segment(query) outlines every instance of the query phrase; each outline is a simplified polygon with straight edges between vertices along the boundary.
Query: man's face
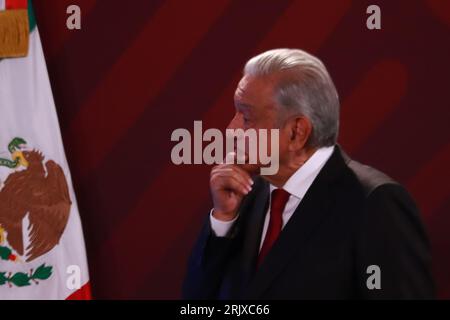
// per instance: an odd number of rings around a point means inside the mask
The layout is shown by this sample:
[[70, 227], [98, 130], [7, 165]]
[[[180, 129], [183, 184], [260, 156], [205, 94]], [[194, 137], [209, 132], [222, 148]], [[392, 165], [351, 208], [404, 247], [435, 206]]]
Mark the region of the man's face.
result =
[[[275, 98], [275, 90], [279, 77], [272, 75], [267, 76], [244, 76], [239, 83], [235, 93], [234, 99], [236, 112], [228, 127], [230, 129], [254, 129], [258, 132], [258, 129], [280, 129], [279, 153], [281, 165], [283, 159], [283, 154], [286, 154], [288, 139], [286, 139], [286, 133], [279, 126], [279, 110]], [[267, 145], [268, 154], [271, 154], [270, 147], [271, 143], [270, 138], [270, 132], [269, 130]]]
[[250, 128], [257, 129], [267, 129], [276, 128], [276, 105], [274, 99], [274, 92], [275, 86], [274, 79], [267, 76], [266, 77], [244, 76], [239, 83], [235, 93], [234, 99], [236, 112], [234, 117], [228, 127], [235, 129], [240, 128], [245, 130]]

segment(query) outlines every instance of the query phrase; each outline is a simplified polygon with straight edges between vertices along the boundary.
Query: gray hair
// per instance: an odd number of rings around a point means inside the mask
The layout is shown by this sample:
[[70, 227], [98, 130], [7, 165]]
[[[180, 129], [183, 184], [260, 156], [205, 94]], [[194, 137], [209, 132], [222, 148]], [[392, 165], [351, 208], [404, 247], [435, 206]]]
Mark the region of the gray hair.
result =
[[313, 147], [320, 147], [331, 146], [336, 143], [339, 129], [339, 98], [333, 82], [323, 63], [319, 59], [304, 51], [297, 49], [275, 49], [263, 53], [250, 59], [246, 64], [244, 70], [244, 75], [262, 76], [289, 70], [288, 76], [281, 80], [277, 87], [276, 100], [278, 104], [284, 107], [288, 115], [302, 115], [308, 118], [312, 124], [312, 133], [308, 141], [308, 146]]

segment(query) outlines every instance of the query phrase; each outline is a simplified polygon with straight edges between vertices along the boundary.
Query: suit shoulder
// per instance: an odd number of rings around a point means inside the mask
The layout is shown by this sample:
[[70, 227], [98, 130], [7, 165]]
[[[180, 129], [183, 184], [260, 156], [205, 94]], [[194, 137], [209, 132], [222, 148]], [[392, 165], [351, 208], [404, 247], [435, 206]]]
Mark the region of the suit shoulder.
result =
[[382, 172], [372, 167], [365, 165], [351, 159], [347, 164], [347, 166], [356, 179], [357, 182], [363, 190], [365, 197], [367, 197], [380, 187], [389, 185], [394, 186], [401, 187], [401, 185], [390, 177]]

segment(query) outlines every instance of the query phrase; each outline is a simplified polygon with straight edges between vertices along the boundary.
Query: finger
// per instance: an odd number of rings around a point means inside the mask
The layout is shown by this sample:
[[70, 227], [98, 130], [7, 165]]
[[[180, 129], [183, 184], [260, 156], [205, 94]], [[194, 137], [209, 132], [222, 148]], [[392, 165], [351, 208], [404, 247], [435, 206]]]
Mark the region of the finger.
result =
[[236, 159], [237, 155], [236, 152], [229, 152], [226, 156], [224, 160], [224, 163], [227, 164], [234, 164], [236, 163]]
[[247, 153], [237, 152], [232, 152], [228, 153], [223, 163], [221, 164], [230, 165], [234, 165], [240, 168], [248, 174], [250, 175], [259, 174], [259, 171], [261, 166], [259, 164], [255, 163], [250, 163], [250, 159]]
[[233, 164], [221, 164], [212, 168], [211, 173], [217, 172], [226, 168], [230, 168], [234, 170], [232, 171], [236, 171], [236, 170], [241, 174], [252, 184], [253, 182], [253, 180], [252, 180], [249, 172], [247, 171], [241, 166]]
[[227, 172], [219, 172], [212, 175], [211, 179], [212, 181], [216, 181], [219, 188], [227, 188], [231, 187], [228, 185], [229, 181], [234, 181], [238, 183], [239, 183], [239, 189], [242, 191], [249, 192], [251, 189], [251, 185], [244, 180], [243, 181], [241, 177], [231, 174], [233, 173]]
[[249, 159], [248, 154], [241, 150], [238, 152], [230, 152], [227, 154], [223, 163], [228, 164], [242, 165], [248, 163]]
[[235, 165], [226, 165], [224, 166], [216, 169], [212, 171], [212, 174], [217, 173], [223, 173], [228, 174], [233, 176], [246, 186], [250, 187], [253, 185], [253, 181], [248, 173]]
[[229, 173], [225, 173], [221, 172], [222, 173], [216, 173], [210, 177], [213, 185], [217, 183], [216, 187], [222, 189], [230, 189], [244, 195], [248, 194], [251, 191], [251, 187], [243, 183], [235, 177], [230, 175]]
[[250, 175], [245, 169], [240, 166], [236, 165], [230, 165], [229, 167], [237, 174], [241, 177], [248, 183], [251, 185], [253, 185], [253, 180]]

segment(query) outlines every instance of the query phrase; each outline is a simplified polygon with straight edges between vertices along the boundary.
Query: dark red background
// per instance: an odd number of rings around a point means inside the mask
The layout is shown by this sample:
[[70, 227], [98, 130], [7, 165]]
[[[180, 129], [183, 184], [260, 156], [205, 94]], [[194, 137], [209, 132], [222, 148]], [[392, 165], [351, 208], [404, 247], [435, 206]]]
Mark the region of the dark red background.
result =
[[[351, 156], [384, 171], [407, 186], [420, 206], [432, 242], [435, 274], [440, 298], [450, 298], [450, 170], [450, 116], [448, 95], [450, 88], [450, 2], [444, 0], [372, 1], [296, 1], [288, 0], [266, 1], [232, 1], [228, 0], [178, 1], [35, 0], [34, 4], [58, 111], [66, 150], [75, 185], [86, 239], [93, 291], [95, 298], [178, 298], [187, 256], [205, 215], [210, 207], [207, 166], [173, 166], [170, 161], [171, 133], [176, 128], [193, 128], [193, 120], [204, 120], [204, 127], [224, 128], [233, 113], [232, 96], [243, 65], [248, 58], [264, 50], [277, 47], [298, 47], [317, 54], [327, 65], [340, 93], [342, 109], [340, 142]], [[369, 31], [366, 27], [366, 7], [377, 3], [382, 9], [382, 31]], [[82, 31], [69, 31], [65, 26], [69, 4], [78, 4], [82, 11]]]

